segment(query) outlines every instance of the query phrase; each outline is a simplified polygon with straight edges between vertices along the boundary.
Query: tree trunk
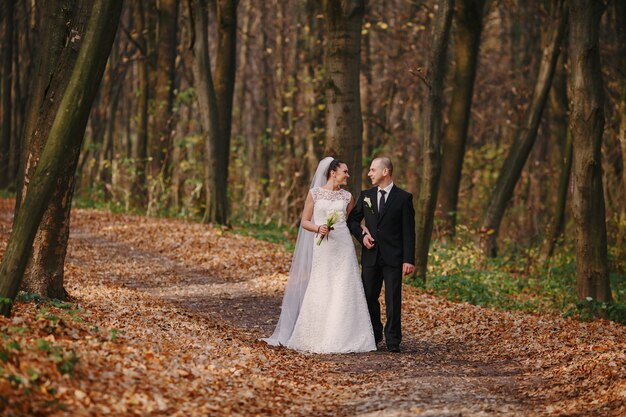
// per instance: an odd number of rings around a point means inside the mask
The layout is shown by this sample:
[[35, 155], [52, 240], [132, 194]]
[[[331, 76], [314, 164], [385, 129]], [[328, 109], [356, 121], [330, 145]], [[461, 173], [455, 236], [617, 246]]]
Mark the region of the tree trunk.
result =
[[154, 97], [155, 110], [154, 115], [153, 132], [150, 136], [151, 175], [155, 177], [161, 172], [167, 180], [171, 173], [170, 161], [172, 150], [172, 114], [173, 92], [175, 88], [175, 63], [177, 51], [177, 27], [179, 0], [160, 0], [158, 8], [158, 30], [157, 34], [158, 42]]
[[325, 155], [343, 159], [353, 174], [349, 180], [349, 187], [352, 192], [357, 193], [361, 190], [362, 148], [362, 126], [360, 100], [360, 48], [362, 24], [365, 7], [365, 0], [323, 0], [323, 10], [326, 21], [327, 37], [327, 45], [325, 63], [328, 79], [326, 89], [326, 132]]
[[561, 157], [561, 167], [557, 195], [557, 201], [554, 213], [554, 217], [548, 231], [546, 238], [542, 255], [542, 262], [546, 267], [553, 253], [556, 243], [563, 232], [565, 221], [566, 206], [568, 187], [570, 179], [572, 160], [572, 139], [567, 124], [568, 120], [567, 115], [568, 111], [567, 92], [565, 68], [563, 64], [565, 62], [565, 54], [562, 53], [557, 65], [549, 100], [550, 120], [550, 136], [553, 141], [559, 144]]
[[[0, 313], [6, 316], [10, 314], [13, 300], [17, 294], [35, 235], [43, 215], [68, 167], [75, 164], [81, 146], [90, 109], [98, 89], [115, 35], [123, 2], [116, 0], [95, 0], [87, 29], [80, 38], [82, 44], [70, 80], [47, 138], [46, 144], [12, 230], [0, 269], [0, 297], [1, 301]], [[79, 37], [74, 37], [72, 42], [77, 42]], [[71, 200], [71, 191], [68, 196]]]
[[559, 0], [554, 9], [555, 24], [550, 26], [547, 30], [551, 30], [544, 49], [535, 86], [529, 107], [526, 111], [523, 122], [509, 151], [501, 171], [495, 188], [490, 198], [488, 207], [482, 222], [480, 233], [480, 243], [483, 253], [490, 257], [495, 257], [497, 253], [497, 238], [500, 225], [505, 211], [535, 141], [558, 58], [567, 23], [567, 16], [564, 10], [563, 1]]
[[578, 298], [583, 301], [588, 297], [600, 301], [611, 301], [611, 295], [608, 272], [607, 245], [604, 199], [602, 181], [601, 148], [604, 124], [604, 98], [599, 46], [599, 26], [605, 3], [600, 0], [569, 0], [570, 18], [569, 44], [571, 76], [570, 90], [571, 98], [570, 128], [573, 136], [573, 166], [574, 188], [572, 205], [576, 231], [576, 267]]
[[206, 204], [203, 222], [218, 222], [217, 175], [216, 149], [219, 138], [219, 127], [217, 103], [211, 70], [209, 53], [208, 30], [208, 7], [207, 0], [191, 0], [190, 11], [190, 21], [191, 27], [190, 32], [194, 37], [194, 42], [192, 46], [192, 51], [194, 58], [194, 82], [197, 93], [198, 106], [204, 139], [204, 181]]
[[146, 20], [146, 15], [143, 5], [144, 1], [132, 1], [134, 23], [137, 33], [135, 42], [139, 49], [140, 59], [136, 62], [137, 68], [137, 74], [136, 111], [135, 115], [136, 123], [136, 139], [134, 143], [133, 156], [135, 163], [136, 175], [134, 183], [133, 202], [136, 207], [146, 207], [147, 185], [146, 173], [147, 175], [148, 143], [149, 74], [148, 67], [148, 43], [146, 35], [148, 31]]
[[482, 22], [485, 0], [462, 0], [456, 2], [456, 18], [454, 42], [455, 66], [452, 95], [448, 117], [449, 121], [444, 130], [442, 148], [441, 175], [441, 181], [439, 189], [439, 202], [438, 213], [441, 220], [441, 229], [444, 236], [454, 236], [457, 217], [458, 195], [467, 138], [474, 84], [478, 59], [479, 48], [482, 29]]
[[2, 124], [0, 127], [0, 189], [8, 187], [11, 181], [9, 167], [12, 132], [12, 125], [11, 121], [12, 117], [12, 85], [13, 73], [12, 69], [13, 57], [14, 9], [13, 1], [3, 2], [4, 20], [3, 46], [4, 53], [2, 57], [2, 95], [1, 99], [2, 103]]
[[[75, 34], [84, 34], [89, 15], [89, 1], [78, 2], [71, 8], [64, 7], [65, 1], [54, 1], [47, 4], [43, 21], [44, 27], [42, 34], [44, 46], [40, 51], [37, 75], [27, 113], [22, 161], [26, 161], [20, 181], [22, 185], [18, 192], [14, 224], [21, 213], [20, 209], [36, 170], [63, 97], [71, 77], [74, 66], [79, 54], [78, 45], [76, 45]], [[39, 226], [32, 244], [32, 252], [23, 275], [21, 290], [45, 297], [64, 299], [66, 294], [63, 288], [63, 268], [69, 230], [69, 201], [62, 197], [67, 192], [63, 185], [57, 184], [52, 191], [54, 196], [37, 225]]]
[[228, 172], [230, 155], [231, 127], [236, 66], [236, 44], [237, 22], [237, 10], [238, 0], [218, 0], [217, 7], [218, 39], [215, 74], [215, 91], [218, 113], [219, 139], [216, 145], [216, 196], [216, 215], [212, 221], [222, 224], [227, 224], [229, 217], [227, 188], [228, 184]]
[[428, 74], [431, 82], [428, 86], [428, 98], [424, 106], [424, 113], [423, 128], [424, 136], [422, 180], [419, 195], [416, 219], [416, 275], [422, 279], [426, 279], [428, 256], [438, 189], [441, 166], [441, 130], [443, 118], [442, 95], [448, 44], [450, 36], [454, 6], [454, 0], [438, 0], [438, 6], [432, 42]]
[[[617, 52], [622, 75], [619, 88], [619, 97], [617, 105], [617, 112], [619, 119], [619, 136], [620, 148], [622, 155], [622, 194], [626, 199], [626, 76], [623, 74], [626, 69], [626, 2], [622, 1], [614, 1], [613, 4], [615, 8], [615, 24], [619, 48]], [[626, 258], [626, 228], [622, 227], [618, 236], [618, 241], [616, 246], [621, 248], [621, 256]], [[620, 224], [626, 224], [626, 205], [622, 205], [620, 216]]]

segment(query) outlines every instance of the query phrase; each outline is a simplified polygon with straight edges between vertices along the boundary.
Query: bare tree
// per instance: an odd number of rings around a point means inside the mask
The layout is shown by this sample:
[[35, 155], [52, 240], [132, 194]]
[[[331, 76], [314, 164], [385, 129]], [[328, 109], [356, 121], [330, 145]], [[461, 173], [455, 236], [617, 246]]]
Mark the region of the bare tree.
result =
[[326, 90], [326, 131], [325, 154], [343, 159], [354, 174], [350, 177], [349, 186], [354, 193], [360, 191], [361, 185], [361, 178], [360, 174], [362, 161], [362, 125], [360, 101], [360, 54], [362, 22], [365, 9], [365, 0], [323, 0], [323, 10], [326, 21], [326, 36], [327, 40], [325, 62], [328, 80]]
[[576, 269], [578, 296], [583, 301], [588, 297], [600, 301], [611, 301], [611, 295], [608, 272], [607, 243], [604, 198], [602, 179], [601, 147], [604, 127], [604, 95], [599, 46], [599, 24], [605, 6], [603, 0], [569, 0], [570, 27], [569, 34], [570, 66], [571, 70], [570, 96], [571, 102], [570, 127], [573, 138], [573, 168], [574, 188], [572, 202], [576, 239]]
[[2, 67], [2, 84], [1, 88], [2, 94], [1, 100], [2, 106], [2, 124], [0, 128], [0, 188], [4, 188], [8, 186], [12, 180], [12, 176], [9, 167], [12, 132], [12, 85], [13, 73], [12, 69], [13, 57], [14, 8], [13, 1], [10, 1], [2, 3], [4, 20], [3, 46]]
[[216, 179], [217, 187], [216, 191], [217, 207], [214, 221], [224, 224], [229, 222], [228, 195], [228, 175], [230, 155], [232, 114], [236, 68], [237, 10], [239, 0], [217, 0], [217, 16], [218, 32], [215, 77], [214, 81], [218, 115], [219, 139], [216, 145]]
[[565, 31], [567, 24], [567, 15], [564, 8], [564, 0], [560, 0], [553, 4], [552, 14], [555, 24], [546, 26], [544, 37], [546, 39], [538, 74], [530, 104], [526, 112], [521, 126], [518, 130], [514, 141], [509, 150], [495, 187], [489, 200], [489, 204], [482, 221], [480, 246], [483, 252], [488, 256], [493, 257], [497, 256], [497, 237], [503, 216], [536, 139], [541, 118], [547, 99]]
[[177, 51], [178, 16], [179, 0], [161, 0], [158, 5], [158, 13], [157, 36], [159, 46], [156, 51], [156, 67], [154, 97], [154, 121], [152, 125], [153, 131], [150, 136], [149, 153], [151, 157], [151, 174], [154, 178], [161, 172], [169, 179], [172, 148], [172, 136], [173, 116], [172, 112], [173, 94], [175, 87], [175, 63]]
[[210, 63], [208, 33], [208, 0], [190, 0], [189, 12], [190, 16], [189, 22], [191, 26], [190, 32], [194, 38], [192, 48], [194, 60], [193, 72], [197, 95], [198, 106], [204, 139], [204, 181], [206, 204], [203, 221], [209, 222], [221, 220], [218, 213], [223, 212], [223, 208], [218, 207], [219, 201], [217, 197], [218, 180], [217, 173], [217, 144], [219, 140], [219, 124], [217, 102]]
[[457, 217], [458, 195], [470, 119], [470, 115], [482, 28], [482, 23], [485, 5], [485, 0], [460, 0], [455, 3], [454, 54], [455, 64], [452, 95], [448, 118], [449, 122], [444, 129], [442, 145], [441, 180], [439, 189], [438, 206], [439, 217], [443, 221], [441, 226], [443, 235], [454, 235]]
[[428, 99], [425, 104], [424, 115], [424, 147], [423, 172], [416, 217], [416, 275], [425, 281], [426, 276], [429, 248], [431, 239], [441, 166], [441, 132], [443, 117], [443, 109], [442, 98], [445, 67], [454, 9], [454, 0], [438, 0], [437, 16], [435, 22], [429, 68], [430, 81], [428, 85]]

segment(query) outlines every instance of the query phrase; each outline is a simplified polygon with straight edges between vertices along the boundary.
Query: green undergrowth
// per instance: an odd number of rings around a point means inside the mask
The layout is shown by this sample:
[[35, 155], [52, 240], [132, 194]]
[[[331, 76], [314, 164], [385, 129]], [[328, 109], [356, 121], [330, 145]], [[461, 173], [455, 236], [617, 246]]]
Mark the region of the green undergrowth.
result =
[[542, 266], [539, 250], [535, 248], [511, 250], [512, 245], [503, 247], [500, 255], [495, 258], [487, 258], [483, 256], [474, 241], [470, 231], [461, 229], [452, 243], [434, 242], [431, 248], [426, 283], [410, 278], [406, 282], [454, 301], [463, 302], [506, 310], [520, 310], [530, 312], [559, 312], [565, 316], [573, 316], [585, 320], [600, 316], [626, 325], [626, 275], [622, 273], [610, 273], [612, 294], [614, 302], [609, 304], [590, 299], [577, 301], [574, 249], [569, 244], [559, 247], [547, 267]]
[[232, 231], [237, 234], [255, 238], [261, 240], [284, 245], [287, 249], [291, 251], [294, 249], [297, 230], [291, 230], [293, 229], [286, 226], [279, 226], [273, 223], [267, 224], [263, 224], [244, 222], [239, 222], [234, 224], [233, 223]]

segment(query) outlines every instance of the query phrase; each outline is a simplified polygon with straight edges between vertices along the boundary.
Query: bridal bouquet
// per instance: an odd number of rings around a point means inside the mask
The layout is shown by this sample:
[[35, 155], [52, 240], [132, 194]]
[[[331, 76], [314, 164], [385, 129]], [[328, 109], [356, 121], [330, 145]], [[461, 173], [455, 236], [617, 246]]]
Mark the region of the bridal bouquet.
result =
[[[326, 224], [329, 228], [329, 230], [334, 230], [333, 226], [338, 220], [339, 222], [341, 213], [337, 211], [334, 210], [327, 213]], [[324, 238], [324, 236], [323, 236], [318, 239], [317, 243], [318, 247], [322, 242]], [[328, 238], [328, 233], [326, 236], [327, 240]]]

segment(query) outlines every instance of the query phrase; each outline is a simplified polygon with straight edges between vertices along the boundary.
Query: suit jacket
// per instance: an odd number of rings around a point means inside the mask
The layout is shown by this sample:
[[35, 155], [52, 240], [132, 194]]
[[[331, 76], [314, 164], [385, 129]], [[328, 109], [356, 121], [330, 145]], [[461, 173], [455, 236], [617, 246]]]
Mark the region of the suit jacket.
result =
[[[377, 199], [378, 186], [362, 191], [349, 216], [348, 223], [351, 232], [362, 245], [362, 266], [376, 266], [378, 252], [387, 266], [400, 266], [404, 263], [415, 264], [415, 213], [412, 201], [412, 195], [394, 185], [386, 199], [384, 212], [379, 217]], [[363, 246], [363, 238], [360, 224], [362, 219], [365, 219], [365, 224], [375, 241], [374, 247], [369, 250]], [[364, 199], [368, 197], [371, 203], [371, 208], [366, 205]]]

